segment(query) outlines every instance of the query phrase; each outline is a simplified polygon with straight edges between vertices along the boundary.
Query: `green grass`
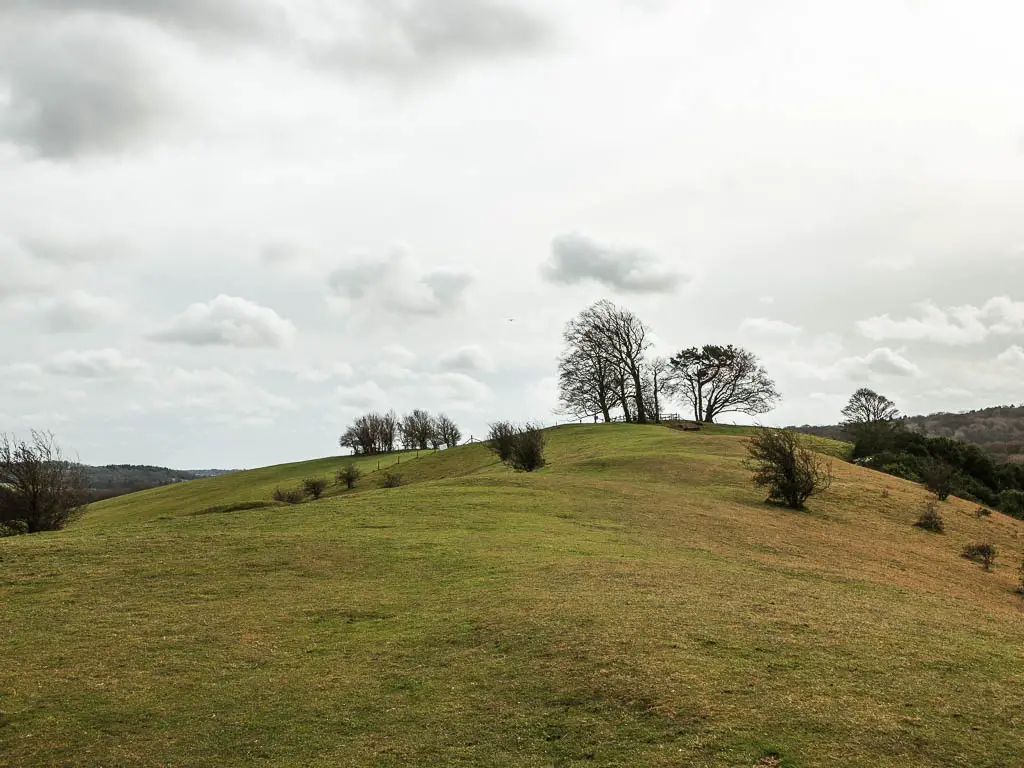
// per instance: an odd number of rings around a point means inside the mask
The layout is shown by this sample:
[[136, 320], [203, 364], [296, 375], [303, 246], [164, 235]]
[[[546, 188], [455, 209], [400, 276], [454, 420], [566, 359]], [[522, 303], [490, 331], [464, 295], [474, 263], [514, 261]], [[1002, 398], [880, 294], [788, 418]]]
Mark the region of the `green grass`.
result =
[[[296, 506], [227, 507], [266, 501], [274, 485], [338, 467], [338, 458], [200, 481], [104, 502], [65, 532], [0, 540], [0, 765], [23, 766], [638, 766], [753, 766], [762, 756], [779, 755], [784, 766], [1008, 766], [1020, 764], [1024, 703], [1024, 601], [1014, 593], [1023, 524], [1001, 515], [976, 520], [973, 505], [954, 500], [941, 505], [948, 533], [939, 537], [913, 527], [926, 493], [912, 484], [837, 461], [834, 487], [802, 514], [764, 505], [747, 478], [741, 433], [721, 427], [695, 434], [633, 424], [560, 427], [549, 432], [548, 468], [530, 475], [510, 473], [479, 444], [402, 462], [403, 488], [380, 489], [380, 473], [367, 476], [356, 491]], [[1001, 552], [991, 573], [959, 556], [965, 543], [993, 541]]]

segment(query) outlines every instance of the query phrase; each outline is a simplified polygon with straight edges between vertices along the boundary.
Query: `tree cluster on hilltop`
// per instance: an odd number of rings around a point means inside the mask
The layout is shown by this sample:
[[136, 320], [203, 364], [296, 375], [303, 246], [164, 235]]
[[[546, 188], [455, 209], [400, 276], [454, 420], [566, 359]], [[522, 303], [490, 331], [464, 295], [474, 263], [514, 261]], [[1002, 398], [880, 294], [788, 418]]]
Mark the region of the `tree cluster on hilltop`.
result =
[[564, 350], [559, 362], [560, 403], [563, 410], [582, 418], [598, 414], [606, 422], [612, 420], [614, 413], [621, 413], [626, 422], [661, 421], [667, 397], [679, 400], [692, 410], [695, 421], [712, 423], [724, 413], [762, 414], [767, 412], [781, 399], [776, 387], [752, 352], [732, 345], [709, 345], [682, 349], [670, 358], [650, 356], [649, 329], [635, 314], [603, 299], [585, 309], [568, 323], [563, 333]]
[[373, 455], [393, 452], [400, 446], [405, 449], [435, 449], [456, 447], [462, 438], [461, 430], [451, 418], [444, 414], [434, 416], [424, 410], [416, 409], [400, 418], [393, 410], [384, 413], [372, 412], [360, 416], [344, 431], [339, 440], [339, 445], [359, 455]]

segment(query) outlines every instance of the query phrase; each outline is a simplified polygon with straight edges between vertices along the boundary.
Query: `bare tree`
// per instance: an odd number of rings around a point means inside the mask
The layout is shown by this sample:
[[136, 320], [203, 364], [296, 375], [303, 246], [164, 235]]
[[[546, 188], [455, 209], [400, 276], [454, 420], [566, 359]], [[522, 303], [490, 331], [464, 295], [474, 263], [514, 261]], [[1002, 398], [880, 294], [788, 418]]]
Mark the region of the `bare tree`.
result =
[[29, 533], [62, 529], [79, 512], [86, 500], [86, 479], [81, 465], [66, 458], [52, 433], [32, 430], [30, 440], [19, 440], [14, 435], [0, 434], [0, 524], [17, 524]]
[[359, 417], [348, 427], [339, 440], [340, 447], [352, 449], [355, 454], [370, 455], [393, 452], [399, 425], [394, 410], [382, 415], [376, 412], [372, 412]]
[[600, 352], [584, 349], [570, 349], [559, 359], [559, 376], [560, 404], [563, 411], [582, 417], [600, 413], [606, 423], [611, 420], [611, 410], [615, 405], [614, 380], [611, 375], [612, 365]]
[[581, 416], [600, 413], [606, 422], [611, 420], [611, 410], [621, 407], [626, 421], [646, 421], [649, 408], [644, 401], [644, 355], [649, 345], [646, 339], [646, 328], [636, 315], [607, 301], [600, 301], [590, 306], [568, 323], [563, 334], [565, 350], [559, 362], [560, 401], [565, 411]]
[[[592, 331], [601, 342], [609, 358], [615, 363], [621, 377], [619, 388], [621, 405], [628, 412], [627, 402], [630, 398], [634, 401], [636, 422], [643, 423], [647, 422], [647, 412], [643, 399], [643, 381], [644, 357], [650, 346], [647, 336], [647, 328], [637, 315], [624, 308], [617, 307], [609, 300], [601, 300], [582, 312], [580, 317], [591, 327]], [[627, 394], [626, 387], [628, 383], [632, 391]]]
[[899, 419], [901, 415], [894, 402], [868, 388], [860, 388], [851, 397], [848, 403], [842, 410], [845, 425], [870, 424], [878, 422], [889, 422]]
[[445, 414], [440, 414], [435, 421], [436, 436], [443, 445], [448, 448], [457, 447], [462, 438], [461, 431], [455, 422]]
[[648, 361], [645, 367], [645, 396], [649, 398], [649, 414], [655, 422], [660, 422], [662, 418], [661, 395], [667, 393], [671, 380], [671, 368], [669, 360], [663, 357], [656, 357]]
[[416, 409], [403, 417], [400, 425], [404, 446], [408, 449], [427, 449], [431, 445], [436, 429], [434, 420], [428, 412], [420, 409]]
[[744, 349], [730, 345], [724, 346], [708, 345], [701, 348], [694, 347], [682, 350], [670, 359], [673, 393], [692, 407], [695, 419], [700, 422], [711, 423], [722, 414], [731, 412], [752, 415], [762, 414], [771, 410], [780, 398], [774, 382], [770, 379], [755, 355]]
[[388, 412], [378, 417], [377, 423], [378, 443], [382, 452], [389, 453], [394, 451], [399, 429], [399, 421], [397, 415], [394, 410], [389, 410]]

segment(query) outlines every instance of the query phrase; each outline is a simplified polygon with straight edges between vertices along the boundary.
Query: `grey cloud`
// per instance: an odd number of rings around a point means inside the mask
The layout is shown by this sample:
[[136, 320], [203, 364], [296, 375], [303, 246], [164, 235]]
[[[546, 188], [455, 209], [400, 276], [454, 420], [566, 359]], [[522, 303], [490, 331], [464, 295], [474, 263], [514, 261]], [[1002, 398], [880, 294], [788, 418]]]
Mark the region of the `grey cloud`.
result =
[[260, 0], [31, 0], [8, 0], [0, 11], [0, 18], [17, 16], [22, 17], [47, 14], [102, 13], [146, 20], [163, 27], [174, 28], [196, 33], [245, 38], [268, 36], [286, 21], [283, 11], [278, 5]]
[[39, 260], [62, 266], [84, 263], [92, 263], [105, 261], [119, 257], [129, 251], [129, 244], [115, 239], [85, 239], [81, 237], [66, 237], [29, 235], [21, 238], [21, 242], [26, 251]]
[[0, 135], [40, 156], [63, 159], [82, 155], [120, 151], [152, 135], [164, 117], [170, 96], [159, 73], [143, 52], [139, 41], [116, 26], [104, 26], [92, 20], [85, 23], [36, 25], [17, 35], [8, 32], [0, 68], [0, 82], [5, 80], [10, 94], [6, 104], [0, 107]]
[[1024, 302], [1014, 301], [1005, 296], [991, 299], [982, 306], [964, 305], [942, 309], [931, 303], [927, 302], [919, 306], [919, 316], [896, 320], [887, 314], [874, 317], [858, 322], [857, 326], [866, 337], [875, 340], [891, 339], [913, 341], [925, 341], [949, 345], [964, 345], [981, 343], [993, 335], [1024, 334]]
[[92, 330], [103, 326], [117, 318], [120, 313], [119, 304], [108, 298], [94, 296], [84, 291], [76, 290], [65, 295], [53, 298], [45, 302], [42, 307], [41, 317], [43, 328], [52, 333], [77, 333]]
[[625, 246], [605, 245], [579, 234], [566, 234], [553, 239], [550, 259], [542, 268], [542, 273], [546, 279], [554, 283], [573, 284], [593, 281], [624, 293], [670, 293], [685, 279], [682, 273], [663, 264], [657, 256], [643, 249]]
[[53, 358], [45, 367], [47, 371], [58, 375], [89, 379], [106, 379], [138, 376], [149, 372], [149, 365], [143, 360], [124, 357], [119, 350], [111, 348], [82, 351], [68, 351]]
[[835, 370], [839, 373], [857, 379], [866, 379], [875, 376], [914, 377], [920, 376], [921, 372], [917, 365], [905, 358], [900, 353], [888, 348], [878, 348], [863, 356], [845, 358], [835, 365]]
[[473, 281], [473, 276], [466, 272], [444, 267], [424, 271], [415, 256], [408, 249], [400, 248], [384, 259], [367, 260], [335, 270], [328, 278], [328, 284], [351, 304], [364, 304], [386, 309], [399, 314], [438, 316], [445, 314], [460, 306], [464, 294]]
[[441, 356], [438, 361], [439, 368], [446, 371], [490, 372], [496, 370], [493, 360], [486, 350], [476, 345], [468, 345]]
[[347, 17], [336, 24], [343, 34], [327, 44], [310, 48], [312, 59], [319, 64], [355, 72], [400, 75], [420, 74], [469, 60], [499, 57], [532, 51], [544, 45], [551, 35], [545, 21], [522, 7], [497, 0], [363, 0], [348, 9]]
[[0, 280], [0, 302], [25, 296], [43, 295], [55, 292], [60, 276], [59, 271], [50, 264], [40, 263], [26, 247], [19, 241], [0, 235], [0, 269], [2, 273]]
[[168, 328], [151, 335], [152, 340], [194, 346], [231, 346], [249, 348], [287, 346], [296, 335], [295, 326], [288, 320], [283, 318], [273, 310], [242, 298], [228, 296], [221, 294], [210, 302], [193, 304], [183, 313], [173, 320]]

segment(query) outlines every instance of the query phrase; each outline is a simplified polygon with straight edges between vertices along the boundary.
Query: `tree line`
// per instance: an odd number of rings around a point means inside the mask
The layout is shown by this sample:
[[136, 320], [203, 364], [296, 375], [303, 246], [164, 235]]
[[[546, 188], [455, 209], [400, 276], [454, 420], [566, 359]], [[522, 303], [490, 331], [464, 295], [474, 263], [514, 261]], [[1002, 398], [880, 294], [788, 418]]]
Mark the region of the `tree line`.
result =
[[462, 432], [455, 422], [445, 414], [434, 416], [424, 410], [416, 409], [400, 418], [393, 409], [385, 413], [371, 412], [358, 417], [344, 432], [339, 439], [339, 446], [353, 450], [356, 455], [373, 455], [393, 452], [400, 446], [406, 450], [450, 448], [457, 446], [462, 438]]
[[762, 414], [772, 409], [781, 398], [775, 384], [753, 353], [735, 345], [709, 345], [685, 348], [668, 358], [650, 355], [651, 345], [649, 329], [635, 313], [602, 299], [585, 309], [566, 324], [563, 334], [564, 349], [558, 364], [560, 405], [564, 412], [583, 418], [600, 416], [607, 423], [619, 412], [626, 422], [644, 423], [662, 420], [666, 398], [681, 401], [691, 409], [695, 422], [712, 423], [725, 413]]

